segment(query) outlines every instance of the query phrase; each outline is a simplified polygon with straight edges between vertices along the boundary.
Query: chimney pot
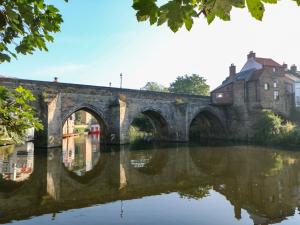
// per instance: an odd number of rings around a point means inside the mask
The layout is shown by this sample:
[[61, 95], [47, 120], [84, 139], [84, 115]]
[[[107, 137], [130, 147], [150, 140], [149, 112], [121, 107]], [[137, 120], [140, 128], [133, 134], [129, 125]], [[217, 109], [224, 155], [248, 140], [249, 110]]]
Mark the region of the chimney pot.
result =
[[284, 70], [287, 70], [288, 66], [286, 63], [285, 64], [284, 62], [282, 66]]
[[249, 51], [251, 52], [247, 55], [247, 59], [255, 58], [254, 59], [256, 58], [256, 53], [252, 51]]
[[236, 66], [232, 63], [229, 68], [229, 77], [232, 78], [236, 75]]
[[298, 72], [297, 71], [297, 66], [294, 64], [292, 65], [290, 70], [294, 73]]
[[54, 82], [58, 83], [56, 82], [58, 82], [58, 77], [54, 77]]

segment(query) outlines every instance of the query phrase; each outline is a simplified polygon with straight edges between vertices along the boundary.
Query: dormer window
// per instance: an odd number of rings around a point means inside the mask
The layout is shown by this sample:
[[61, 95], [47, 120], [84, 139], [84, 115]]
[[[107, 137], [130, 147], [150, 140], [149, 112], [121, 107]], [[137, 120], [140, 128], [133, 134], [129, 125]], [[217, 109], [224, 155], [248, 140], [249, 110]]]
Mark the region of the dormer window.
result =
[[267, 90], [269, 90], [269, 84], [267, 83], [264, 84], [264, 89]]

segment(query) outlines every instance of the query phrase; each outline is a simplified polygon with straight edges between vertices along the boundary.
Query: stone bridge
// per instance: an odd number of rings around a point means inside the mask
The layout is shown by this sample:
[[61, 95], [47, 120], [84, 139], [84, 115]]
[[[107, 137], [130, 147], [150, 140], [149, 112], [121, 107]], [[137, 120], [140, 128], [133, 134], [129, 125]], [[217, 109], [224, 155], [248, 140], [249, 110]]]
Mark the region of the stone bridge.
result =
[[62, 145], [62, 128], [64, 123], [70, 115], [80, 110], [84, 110], [92, 114], [99, 122], [105, 142], [111, 144], [125, 144], [129, 142], [129, 137], [128, 133], [131, 123], [139, 114], [143, 114], [149, 118], [154, 127], [157, 139], [165, 141], [178, 142], [185, 142], [189, 141], [189, 132], [192, 121], [199, 116], [203, 114], [207, 118], [222, 125], [226, 131], [227, 123], [225, 114], [222, 109], [212, 106], [210, 97], [202, 96], [167, 93], [104, 87], [73, 84], [27, 80], [10, 78], [0, 78], [0, 86], [4, 86], [10, 88], [21, 86], [32, 91], [37, 100], [34, 104], [38, 114], [44, 125], [44, 131], [36, 133], [37, 144], [41, 147], [57, 147]]

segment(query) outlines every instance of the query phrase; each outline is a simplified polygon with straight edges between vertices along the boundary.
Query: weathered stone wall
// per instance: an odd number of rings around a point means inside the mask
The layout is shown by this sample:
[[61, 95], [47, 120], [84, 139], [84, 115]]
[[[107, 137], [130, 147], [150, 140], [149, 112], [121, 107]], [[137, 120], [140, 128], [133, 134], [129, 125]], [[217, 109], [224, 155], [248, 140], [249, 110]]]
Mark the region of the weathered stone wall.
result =
[[112, 144], [125, 144], [129, 142], [128, 130], [135, 117], [142, 113], [146, 115], [152, 122], [155, 126], [161, 140], [181, 142], [187, 142], [189, 139], [189, 130], [192, 120], [200, 113], [205, 110], [217, 116], [225, 127], [229, 124], [221, 108], [210, 106], [211, 101], [210, 97], [145, 91], [82, 85], [47, 82], [4, 78], [0, 78], [0, 85], [12, 88], [19, 86], [32, 90], [37, 99], [34, 106], [37, 110], [38, 116], [42, 121], [45, 128], [43, 132], [37, 133], [36, 137], [38, 141], [38, 145], [42, 147], [54, 147], [61, 146], [62, 131], [62, 127], [67, 118], [75, 112], [82, 109], [88, 111], [99, 121], [105, 141]]

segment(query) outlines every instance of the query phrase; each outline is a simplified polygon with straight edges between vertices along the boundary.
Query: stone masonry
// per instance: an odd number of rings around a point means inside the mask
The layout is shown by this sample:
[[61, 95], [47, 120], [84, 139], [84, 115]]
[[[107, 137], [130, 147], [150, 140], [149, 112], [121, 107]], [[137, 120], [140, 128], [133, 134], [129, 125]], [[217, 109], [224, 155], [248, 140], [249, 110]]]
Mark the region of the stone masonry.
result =
[[0, 86], [4, 86], [10, 88], [21, 86], [32, 91], [36, 98], [35, 106], [38, 116], [42, 121], [44, 125], [44, 131], [36, 133], [36, 139], [38, 147], [56, 147], [62, 145], [62, 128], [64, 123], [70, 115], [79, 110], [84, 110], [92, 114], [99, 122], [105, 142], [109, 144], [125, 144], [129, 142], [128, 130], [133, 120], [141, 113], [147, 116], [155, 126], [155, 130], [160, 140], [176, 142], [187, 142], [189, 139], [189, 129], [193, 119], [203, 112], [214, 114], [226, 129], [228, 122], [222, 109], [212, 106], [210, 97], [190, 95], [166, 93], [144, 91], [83, 85], [52, 82], [47, 82], [7, 78], [0, 78]]

